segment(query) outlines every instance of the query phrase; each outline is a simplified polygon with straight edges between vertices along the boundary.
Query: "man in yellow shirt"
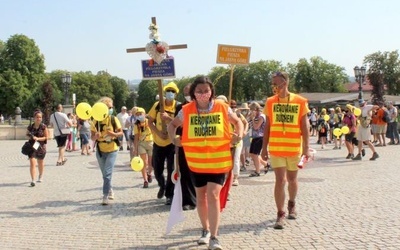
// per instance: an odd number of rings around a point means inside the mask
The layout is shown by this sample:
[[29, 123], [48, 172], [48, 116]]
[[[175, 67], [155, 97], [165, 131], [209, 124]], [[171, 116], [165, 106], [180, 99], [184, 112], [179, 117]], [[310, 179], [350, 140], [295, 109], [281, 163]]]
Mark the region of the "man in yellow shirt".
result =
[[[165, 99], [163, 99], [164, 105], [164, 112], [160, 112], [160, 105], [158, 101], [154, 103], [148, 114], [149, 126], [153, 134], [154, 139], [153, 150], [153, 162], [154, 174], [159, 186], [159, 191], [156, 198], [160, 199], [166, 196], [166, 205], [171, 205], [174, 191], [174, 185], [171, 179], [171, 177], [174, 167], [174, 156], [175, 148], [168, 136], [166, 128], [163, 128], [163, 121], [166, 126], [174, 118], [175, 110], [177, 105], [176, 96], [179, 92], [179, 89], [174, 82], [171, 82], [165, 85], [163, 89], [165, 93]], [[166, 159], [167, 161], [167, 180], [165, 180], [164, 173], [164, 164]]]

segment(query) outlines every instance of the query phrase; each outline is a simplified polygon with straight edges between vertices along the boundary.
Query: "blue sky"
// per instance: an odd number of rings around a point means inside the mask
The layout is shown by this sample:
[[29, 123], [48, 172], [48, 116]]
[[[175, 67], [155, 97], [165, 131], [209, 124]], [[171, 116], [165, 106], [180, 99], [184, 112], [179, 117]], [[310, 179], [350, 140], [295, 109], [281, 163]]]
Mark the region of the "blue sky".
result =
[[379, 51], [394, 51], [400, 47], [400, 33], [398, 32], [400, 1], [394, 0], [337, 0], [333, 1], [309, 0], [282, 0], [278, 1], [266, 0], [180, 0], [159, 1], [119, 0], [86, 0], [0, 0], [1, 11], [0, 20], [0, 40], [6, 41], [13, 34], [23, 34], [34, 40], [44, 55], [47, 72], [58, 69], [70, 71], [91, 71], [95, 73], [101, 70], [107, 70], [110, 74], [127, 80], [141, 78], [141, 60], [150, 58], [146, 53], [126, 54], [126, 48], [143, 47], [150, 41], [148, 28], [152, 16], [156, 16], [161, 39], [169, 44], [188, 44], [188, 49], [169, 51], [175, 57], [176, 77], [206, 74], [215, 66], [225, 66], [216, 63], [217, 44], [227, 44], [251, 47], [250, 63], [262, 60], [277, 60], [283, 63], [295, 63], [301, 58], [308, 59], [313, 56], [320, 56], [329, 62], [344, 67], [347, 75], [353, 75], [353, 67], [361, 64], [366, 55]]

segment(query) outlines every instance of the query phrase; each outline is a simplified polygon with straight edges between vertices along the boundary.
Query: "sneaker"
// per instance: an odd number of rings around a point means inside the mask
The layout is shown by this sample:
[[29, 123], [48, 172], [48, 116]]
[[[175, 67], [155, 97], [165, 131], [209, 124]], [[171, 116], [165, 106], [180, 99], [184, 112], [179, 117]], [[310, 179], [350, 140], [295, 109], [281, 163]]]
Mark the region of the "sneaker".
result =
[[120, 146], [119, 151], [123, 151], [123, 146]]
[[334, 146], [333, 149], [334, 150], [338, 149], [338, 147], [336, 146]]
[[351, 159], [352, 158], [352, 154], [349, 153], [346, 158], [347, 159]]
[[148, 182], [151, 183], [152, 183], [152, 179], [153, 181], [152, 176], [151, 174], [147, 174]]
[[244, 165], [240, 167], [240, 172], [242, 172], [246, 171], [246, 167]]
[[43, 180], [42, 176], [39, 175], [39, 177], [37, 181], [39, 183], [41, 183]]
[[357, 154], [357, 156], [351, 159], [354, 160], [362, 160], [362, 158], [360, 154]]
[[127, 151], [131, 150], [130, 149], [130, 146], [127, 146]]
[[109, 204], [109, 200], [107, 195], [105, 195], [104, 197], [103, 195], [102, 205], [108, 205]]
[[198, 244], [201, 245], [207, 244], [210, 240], [211, 235], [209, 231], [204, 229], [202, 230], [202, 234], [198, 241]]
[[250, 162], [247, 158], [245, 161], [245, 166], [249, 166], [250, 164]]
[[369, 159], [371, 160], [375, 160], [380, 157], [379, 156], [376, 152], [375, 152], [374, 151], [372, 158]]
[[232, 186], [238, 186], [239, 184], [238, 180], [239, 179], [235, 178], [232, 183]]
[[363, 157], [364, 157], [366, 153], [365, 150], [366, 149], [362, 149], [361, 153]]
[[285, 220], [285, 212], [281, 211], [282, 212], [278, 212], [277, 217], [276, 224], [275, 222], [274, 229], [276, 229], [280, 230], [284, 228]]
[[112, 189], [111, 188], [108, 195], [108, 199], [113, 200], [114, 200], [114, 193]]
[[35, 185], [36, 184], [32, 181], [30, 184], [31, 187], [34, 187]]
[[293, 219], [297, 219], [297, 214], [295, 208], [295, 203], [294, 201], [290, 201], [289, 199], [288, 204], [288, 219], [295, 220]]
[[213, 250], [221, 250], [223, 249], [218, 240], [216, 237], [211, 237], [209, 241], [209, 245], [208, 249]]
[[144, 181], [143, 188], [148, 188], [148, 182], [146, 181]]
[[163, 198], [165, 190], [164, 188], [160, 188], [157, 194], [157, 198], [159, 199]]

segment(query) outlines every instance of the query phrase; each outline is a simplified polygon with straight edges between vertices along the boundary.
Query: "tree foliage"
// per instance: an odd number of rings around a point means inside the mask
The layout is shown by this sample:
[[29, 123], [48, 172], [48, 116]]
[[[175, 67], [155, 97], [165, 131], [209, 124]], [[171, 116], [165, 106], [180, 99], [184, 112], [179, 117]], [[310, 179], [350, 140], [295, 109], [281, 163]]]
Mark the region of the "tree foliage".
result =
[[[17, 105], [22, 108], [24, 116], [29, 116], [35, 108], [39, 108], [48, 113], [57, 103], [65, 103], [65, 87], [61, 80], [61, 76], [69, 72], [62, 70], [56, 70], [45, 74], [44, 58], [34, 41], [23, 35], [17, 34], [9, 38], [6, 42], [0, 41], [0, 106], [7, 114], [13, 114]], [[273, 60], [262, 60], [243, 66], [234, 66], [233, 71], [232, 89], [231, 97], [239, 102], [254, 100], [263, 100], [273, 94], [270, 85], [272, 74], [277, 71], [287, 71], [290, 78], [289, 87], [290, 91], [298, 93], [305, 92], [345, 92], [344, 85], [348, 80], [343, 68], [328, 62], [320, 57], [316, 56], [309, 59], [302, 58], [296, 63], [284, 65], [279, 61]], [[157, 80], [143, 80], [136, 89], [129, 90], [125, 80], [111, 75], [105, 71], [100, 71], [95, 74], [89, 71], [81, 71], [79, 72], [70, 72], [73, 81], [69, 87], [69, 99], [72, 100], [72, 94], [76, 93], [76, 103], [86, 102], [92, 105], [102, 96], [107, 96], [113, 99], [117, 111], [122, 105], [130, 108], [136, 105], [145, 108], [147, 112], [155, 102], [155, 97], [158, 93]], [[400, 70], [399, 55], [397, 51], [391, 52], [376, 52], [365, 57], [365, 62], [369, 64], [370, 68], [368, 72], [377, 99], [381, 98], [383, 91], [383, 84], [386, 84], [389, 94], [398, 94], [400, 90]], [[231, 66], [215, 66], [207, 73], [216, 88], [216, 95], [224, 95], [229, 97]], [[199, 75], [173, 79], [180, 91], [176, 99], [184, 102], [183, 88]]]
[[137, 102], [138, 104], [137, 105], [145, 109], [146, 113], [148, 112], [155, 102], [155, 97], [158, 93], [158, 82], [155, 80], [143, 80], [139, 85]]
[[[399, 54], [397, 50], [390, 52], [380, 52], [380, 51], [367, 55], [364, 59], [364, 63], [369, 63], [369, 68], [367, 73], [371, 83], [374, 86], [378, 86], [378, 84], [383, 84], [378, 89], [373, 91], [374, 95], [381, 95], [375, 91], [384, 87], [385, 84], [387, 89], [387, 94], [392, 95], [398, 95], [400, 92], [400, 65]], [[377, 75], [381, 75], [382, 80]], [[377, 80], [377, 83], [372, 81]]]
[[18, 106], [24, 106], [24, 103], [35, 89], [41, 84], [45, 74], [44, 58], [34, 40], [29, 38], [24, 35], [14, 35], [7, 40], [6, 43], [0, 42], [0, 79], [1, 83], [0, 95], [1, 97], [0, 104], [7, 114], [13, 114], [14, 109]]
[[298, 62], [296, 67], [291, 69], [295, 72], [294, 82], [295, 90], [299, 92], [344, 92], [345, 90], [343, 84], [347, 82], [348, 78], [344, 72], [344, 68], [327, 62], [320, 57], [312, 57], [308, 62], [305, 58], [301, 58]]

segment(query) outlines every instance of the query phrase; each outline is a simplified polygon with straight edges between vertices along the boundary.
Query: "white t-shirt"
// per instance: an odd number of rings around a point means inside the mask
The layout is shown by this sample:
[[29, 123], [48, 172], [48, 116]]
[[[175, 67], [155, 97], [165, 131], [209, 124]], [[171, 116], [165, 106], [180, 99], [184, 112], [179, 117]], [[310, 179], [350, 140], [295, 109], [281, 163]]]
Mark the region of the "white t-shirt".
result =
[[362, 113], [361, 114], [362, 117], [366, 117], [369, 116], [369, 117], [371, 116], [371, 112], [369, 112], [373, 109], [374, 105], [369, 105], [367, 104], [361, 108]]
[[[68, 127], [67, 126], [68, 122], [70, 122], [70, 121], [66, 114], [61, 112], [54, 112], [50, 117], [50, 122], [52, 125], [54, 129], [54, 136], [60, 136], [60, 129]], [[58, 122], [58, 126], [57, 128], [57, 124]], [[56, 120], [55, 118], [56, 115]], [[56, 121], [57, 118], [57, 123]]]
[[128, 128], [125, 126], [126, 122], [126, 121], [129, 117], [128, 113], [126, 111], [123, 115], [123, 113], [119, 113], [118, 112], [117, 117], [121, 125], [123, 130], [127, 130]]

